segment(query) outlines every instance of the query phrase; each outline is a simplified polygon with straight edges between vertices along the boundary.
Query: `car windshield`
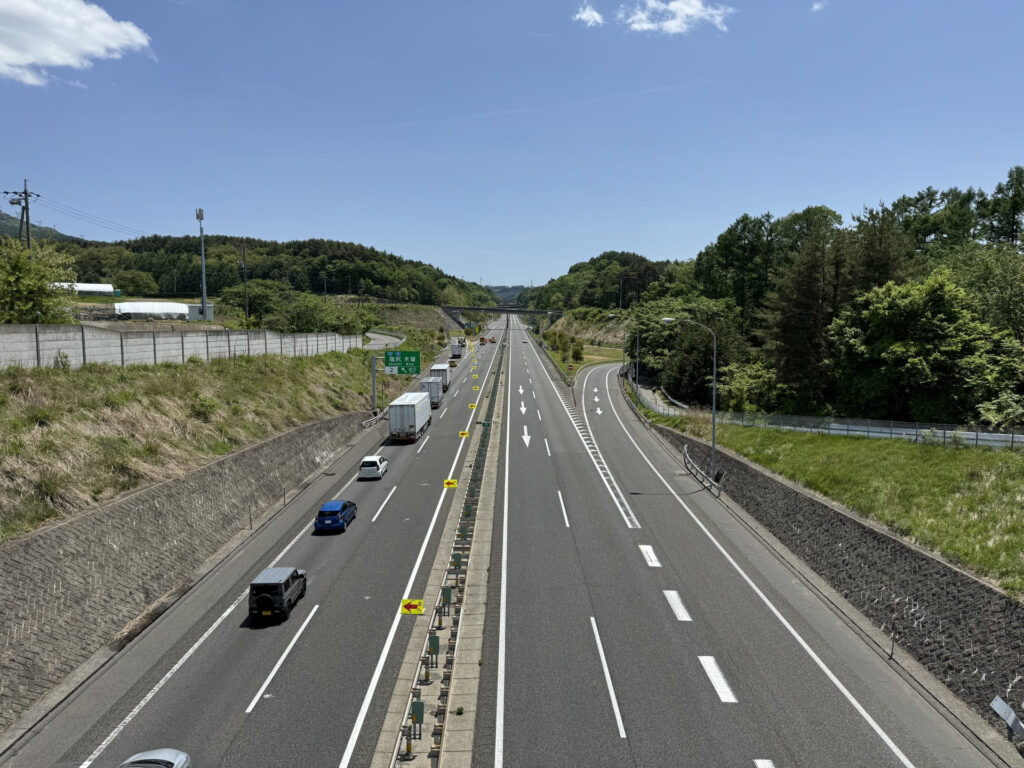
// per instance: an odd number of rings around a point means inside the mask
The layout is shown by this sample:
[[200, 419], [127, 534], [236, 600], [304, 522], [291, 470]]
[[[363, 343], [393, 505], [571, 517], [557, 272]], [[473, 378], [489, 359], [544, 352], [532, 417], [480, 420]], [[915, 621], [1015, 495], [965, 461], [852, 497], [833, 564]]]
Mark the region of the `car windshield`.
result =
[[375, 468], [378, 462], [374, 460], [364, 460], [361, 465], [362, 467], [367, 468]]
[[272, 595], [280, 593], [280, 584], [254, 584], [251, 589], [253, 595], [259, 595], [268, 594]]
[[339, 514], [339, 510], [326, 510], [320, 509], [317, 516], [324, 517], [331, 517], [335, 516]]

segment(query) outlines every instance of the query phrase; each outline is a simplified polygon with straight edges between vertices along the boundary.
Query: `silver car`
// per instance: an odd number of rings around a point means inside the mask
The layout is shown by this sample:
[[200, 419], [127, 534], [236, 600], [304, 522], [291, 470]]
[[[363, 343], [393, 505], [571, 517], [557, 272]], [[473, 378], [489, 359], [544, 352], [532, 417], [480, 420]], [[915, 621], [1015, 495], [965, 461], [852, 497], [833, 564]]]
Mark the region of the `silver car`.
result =
[[136, 754], [120, 765], [120, 768], [191, 768], [192, 763], [189, 755], [179, 750], [166, 748]]

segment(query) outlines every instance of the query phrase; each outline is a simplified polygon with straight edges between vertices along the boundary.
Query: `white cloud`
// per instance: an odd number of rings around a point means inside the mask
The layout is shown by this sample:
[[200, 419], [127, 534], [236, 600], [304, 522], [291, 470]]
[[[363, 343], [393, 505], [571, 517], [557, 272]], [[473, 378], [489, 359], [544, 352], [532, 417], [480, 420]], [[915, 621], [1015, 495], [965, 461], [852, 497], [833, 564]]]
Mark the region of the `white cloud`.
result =
[[588, 27], [598, 26], [603, 24], [604, 20], [601, 14], [590, 5], [589, 2], [585, 2], [580, 7], [573, 20], [582, 22]]
[[825, 8], [827, 4], [827, 0], [818, 0], [812, 3], [811, 10], [813, 12], [818, 12]]
[[728, 6], [707, 5], [704, 0], [644, 0], [633, 7], [621, 6], [616, 17], [633, 31], [659, 31], [666, 34], [685, 34], [702, 22], [709, 22], [722, 31], [727, 31], [723, 20], [735, 10]]
[[149, 37], [132, 22], [114, 20], [102, 7], [80, 0], [0, 0], [0, 78], [12, 79], [27, 85], [45, 85], [49, 78], [48, 67], [89, 68], [95, 59], [120, 58], [124, 52], [148, 49]]

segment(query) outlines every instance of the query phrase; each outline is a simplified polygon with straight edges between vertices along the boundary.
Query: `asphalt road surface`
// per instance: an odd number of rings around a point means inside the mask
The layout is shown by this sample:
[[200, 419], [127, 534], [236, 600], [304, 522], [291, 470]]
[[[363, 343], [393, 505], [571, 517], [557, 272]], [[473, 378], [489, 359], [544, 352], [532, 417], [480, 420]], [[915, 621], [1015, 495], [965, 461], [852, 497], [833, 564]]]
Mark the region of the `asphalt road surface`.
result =
[[[475, 766], [754, 766], [928, 766], [968, 768], [1005, 764], [904, 678], [736, 515], [703, 491], [635, 417], [621, 398], [612, 364], [587, 369], [572, 391], [556, 377], [516, 316], [496, 323], [488, 335], [509, 336], [502, 435], [497, 502], [473, 762]], [[467, 456], [457, 431], [477, 428], [469, 404], [481, 399], [500, 344], [477, 346], [477, 370], [465, 359], [425, 435], [413, 445], [391, 445], [382, 429], [373, 430], [2, 757], [2, 766], [114, 766], [136, 751], [170, 746], [190, 752], [194, 765], [258, 768], [368, 766], [413, 623], [398, 614], [401, 599], [421, 596], [449, 501], [441, 481], [456, 475]], [[286, 622], [256, 627], [247, 620], [246, 589], [253, 576], [271, 563], [307, 569], [309, 591]], [[340, 536], [312, 536], [312, 517], [323, 500], [341, 497], [358, 502], [358, 519]], [[360, 457], [379, 450], [389, 458], [390, 469], [381, 481], [354, 480]]]

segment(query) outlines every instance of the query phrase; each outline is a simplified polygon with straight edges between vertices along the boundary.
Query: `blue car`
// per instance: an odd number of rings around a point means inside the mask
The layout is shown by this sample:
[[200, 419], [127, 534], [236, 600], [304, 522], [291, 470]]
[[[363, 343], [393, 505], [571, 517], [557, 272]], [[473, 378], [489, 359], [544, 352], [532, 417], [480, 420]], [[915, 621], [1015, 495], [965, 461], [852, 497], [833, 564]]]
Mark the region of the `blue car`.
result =
[[354, 520], [357, 514], [357, 506], [355, 502], [347, 500], [332, 500], [323, 504], [318, 512], [314, 522], [314, 533], [324, 531], [333, 531], [344, 532], [349, 524]]

